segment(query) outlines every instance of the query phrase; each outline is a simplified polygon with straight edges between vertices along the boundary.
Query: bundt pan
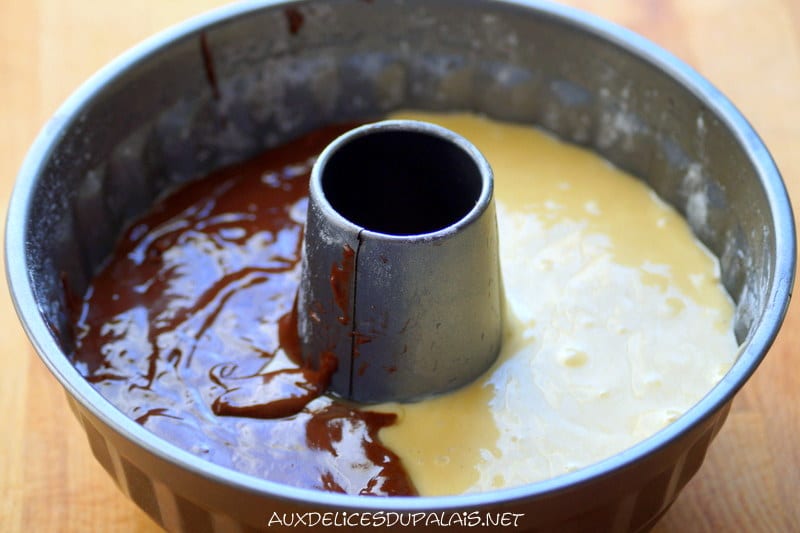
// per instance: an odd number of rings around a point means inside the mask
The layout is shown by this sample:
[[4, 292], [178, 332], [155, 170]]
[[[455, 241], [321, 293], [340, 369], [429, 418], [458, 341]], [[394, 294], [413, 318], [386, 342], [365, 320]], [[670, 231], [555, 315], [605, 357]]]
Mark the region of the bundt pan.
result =
[[[6, 268], [17, 311], [36, 350], [64, 388], [95, 456], [124, 492], [165, 529], [176, 531], [262, 531], [284, 513], [337, 511], [354, 526], [434, 510], [445, 523], [456, 513], [515, 512], [516, 529], [542, 531], [643, 531], [651, 527], [701, 465], [709, 445], [726, 418], [733, 397], [766, 354], [787, 309], [795, 267], [794, 222], [784, 186], [769, 153], [749, 124], [726, 98], [686, 65], [637, 35], [579, 11], [534, 1], [424, 0], [311, 0], [296, 2], [263, 1], [236, 4], [187, 21], [142, 43], [96, 74], [68, 99], [38, 136], [21, 169], [8, 213]], [[378, 117], [398, 108], [471, 111], [508, 121], [535, 124], [564, 139], [587, 147], [642, 179], [687, 217], [695, 233], [721, 259], [723, 283], [736, 302], [735, 331], [742, 348], [737, 361], [718, 385], [675, 423], [626, 451], [575, 472], [533, 484], [483, 493], [446, 497], [358, 497], [288, 487], [216, 466], [154, 436], [104, 399], [68, 362], [71, 342], [65, 310], [65, 285], [81, 294], [127, 222], [145, 210], [162, 191], [328, 123]]]

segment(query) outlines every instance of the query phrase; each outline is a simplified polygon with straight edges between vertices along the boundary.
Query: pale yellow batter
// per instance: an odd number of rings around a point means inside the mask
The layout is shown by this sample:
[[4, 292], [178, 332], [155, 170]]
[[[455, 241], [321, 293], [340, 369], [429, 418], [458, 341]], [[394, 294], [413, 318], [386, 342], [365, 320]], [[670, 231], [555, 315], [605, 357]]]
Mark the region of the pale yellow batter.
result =
[[517, 485], [563, 474], [622, 451], [668, 425], [705, 395], [722, 377], [735, 360], [738, 348], [731, 328], [733, 304], [719, 282], [719, 262], [694, 238], [686, 222], [642, 183], [592, 153], [554, 139], [532, 128], [504, 124], [469, 115], [402, 113], [393, 116], [437, 123], [465, 136], [481, 150], [493, 167], [500, 239], [500, 254], [506, 301], [506, 337], [498, 362], [477, 382], [455, 393], [415, 404], [381, 406], [401, 414], [398, 424], [382, 430], [379, 438], [401, 457], [421, 495], [455, 494]]

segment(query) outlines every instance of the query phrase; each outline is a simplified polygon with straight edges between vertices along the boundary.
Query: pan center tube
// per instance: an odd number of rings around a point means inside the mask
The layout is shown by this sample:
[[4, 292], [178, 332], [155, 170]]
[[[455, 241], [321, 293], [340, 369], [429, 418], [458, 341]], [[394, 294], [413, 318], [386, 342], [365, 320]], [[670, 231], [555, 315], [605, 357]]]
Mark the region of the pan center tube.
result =
[[339, 362], [329, 390], [340, 397], [363, 403], [416, 401], [467, 385], [490, 367], [499, 353], [502, 331], [500, 271], [492, 170], [485, 158], [469, 141], [451, 131], [429, 123], [406, 120], [394, 120], [361, 126], [338, 138], [322, 152], [312, 170], [300, 289], [298, 299], [298, 331], [304, 361], [317, 368], [324, 353], [333, 354]]

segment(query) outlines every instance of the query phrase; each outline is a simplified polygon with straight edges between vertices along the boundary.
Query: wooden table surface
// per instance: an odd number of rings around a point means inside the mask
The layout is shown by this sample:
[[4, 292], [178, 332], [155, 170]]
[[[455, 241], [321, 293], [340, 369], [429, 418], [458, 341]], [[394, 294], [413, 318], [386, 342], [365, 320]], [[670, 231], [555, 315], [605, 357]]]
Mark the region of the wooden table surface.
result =
[[[33, 352], [16, 319], [3, 278], [0, 282], [0, 415], [0, 531], [71, 532], [158, 531], [153, 522], [121, 494], [94, 459], [58, 385]], [[720, 88], [748, 117], [773, 153], [797, 207], [800, 196], [800, 1], [789, 0], [567, 0], [569, 4], [591, 11], [645, 35], [686, 61]], [[737, 397], [727, 423], [712, 446], [704, 466], [656, 528], [657, 532], [800, 531], [800, 358], [797, 353], [800, 312], [795, 301], [779, 337], [762, 366]], [[223, 3], [215, 0], [138, 0], [124, 3], [95, 0], [0, 0], [0, 216], [5, 219], [6, 204], [17, 170], [36, 133], [61, 102], [95, 70], [138, 41], [171, 24]]]

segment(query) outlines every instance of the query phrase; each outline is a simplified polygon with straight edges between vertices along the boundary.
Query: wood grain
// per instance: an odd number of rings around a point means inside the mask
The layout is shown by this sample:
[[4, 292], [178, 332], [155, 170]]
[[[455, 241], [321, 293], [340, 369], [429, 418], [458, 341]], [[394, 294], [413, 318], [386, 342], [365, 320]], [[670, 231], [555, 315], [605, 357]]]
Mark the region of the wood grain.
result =
[[[79, 426], [68, 409], [61, 389], [32, 351], [15, 317], [4, 281], [0, 281], [0, 333], [3, 367], [0, 377], [0, 412], [3, 416], [0, 443], [0, 531], [151, 532], [159, 529], [120, 493], [92, 457]], [[793, 198], [800, 199], [800, 2], [791, 0], [570, 0], [565, 3], [593, 12], [643, 34], [690, 64], [727, 94], [759, 131], [780, 167]], [[800, 341], [800, 308], [795, 304], [765, 362], [738, 396], [729, 419], [709, 453], [706, 463], [655, 529], [659, 532], [800, 531], [800, 512], [797, 495], [800, 490], [800, 360], [793, 349]], [[37, 0], [26, 2], [0, 0], [0, 214], [5, 218], [6, 203], [19, 165], [36, 132], [70, 92], [99, 67], [141, 39], [173, 23], [222, 3], [214, 0], [140, 0], [132, 2]]]

